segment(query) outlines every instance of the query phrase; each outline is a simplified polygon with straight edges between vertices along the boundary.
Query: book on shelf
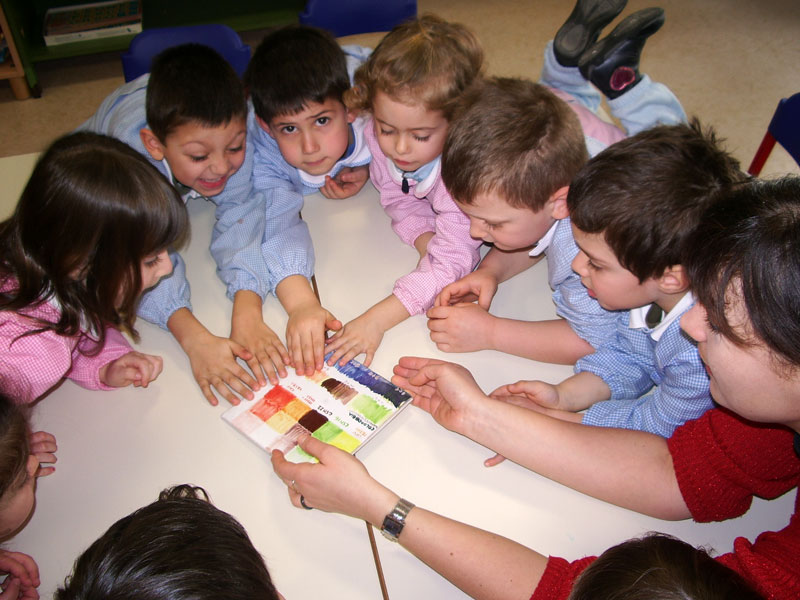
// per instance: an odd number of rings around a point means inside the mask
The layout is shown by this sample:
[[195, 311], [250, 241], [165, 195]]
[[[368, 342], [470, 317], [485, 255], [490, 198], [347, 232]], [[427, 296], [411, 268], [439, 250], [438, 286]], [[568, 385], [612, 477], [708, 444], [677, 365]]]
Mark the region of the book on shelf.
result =
[[325, 366], [310, 376], [299, 375], [289, 368], [289, 374], [276, 385], [269, 384], [265, 393], [230, 408], [222, 414], [222, 418], [268, 453], [275, 449], [282, 450], [287, 460], [294, 462], [312, 462], [316, 460], [298, 446], [298, 438], [307, 434], [353, 454], [371, 439], [406, 406], [410, 403], [411, 395], [357, 361], [352, 360], [344, 365]]
[[48, 9], [44, 17], [43, 35], [45, 44], [49, 46], [94, 39], [134, 34], [142, 32], [142, 10], [140, 0], [110, 0], [112, 1], [96, 2]]

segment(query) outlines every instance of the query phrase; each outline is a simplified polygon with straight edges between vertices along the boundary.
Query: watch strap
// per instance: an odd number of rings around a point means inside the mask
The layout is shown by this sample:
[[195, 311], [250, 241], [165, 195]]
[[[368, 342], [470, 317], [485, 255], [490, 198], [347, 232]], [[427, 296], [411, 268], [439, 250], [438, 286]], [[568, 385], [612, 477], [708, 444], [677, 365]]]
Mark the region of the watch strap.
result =
[[381, 527], [381, 533], [389, 540], [397, 542], [398, 538], [404, 527], [406, 518], [411, 509], [416, 505], [406, 500], [401, 498], [397, 503], [390, 513], [387, 514]]

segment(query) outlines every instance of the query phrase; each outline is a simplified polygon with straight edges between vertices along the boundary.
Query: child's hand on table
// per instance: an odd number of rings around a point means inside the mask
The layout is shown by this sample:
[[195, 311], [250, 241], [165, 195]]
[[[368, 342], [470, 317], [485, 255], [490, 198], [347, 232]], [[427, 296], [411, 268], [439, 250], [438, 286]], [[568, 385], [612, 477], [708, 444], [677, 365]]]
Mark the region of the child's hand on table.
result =
[[345, 325], [335, 334], [328, 339], [326, 345], [326, 352], [334, 352], [327, 362], [330, 365], [336, 364], [337, 360], [341, 365], [346, 363], [360, 354], [365, 353], [364, 365], [369, 366], [386, 330], [368, 311]]
[[247, 399], [254, 398], [253, 392], [261, 387], [256, 380], [236, 361], [237, 357], [250, 362], [254, 354], [232, 339], [216, 336], [206, 331], [186, 340], [182, 345], [189, 358], [193, 374], [204, 395], [210, 404], [214, 406], [218, 405], [218, 400], [214, 393], [214, 390], [233, 405], [239, 404], [240, 400], [236, 394]]
[[357, 167], [345, 167], [337, 174], [336, 178], [326, 176], [324, 185], [320, 189], [320, 193], [327, 198], [332, 199], [342, 199], [350, 197], [357, 193], [362, 189], [369, 177], [369, 167], [366, 165]]
[[494, 296], [498, 288], [497, 278], [486, 270], [478, 268], [473, 272], [443, 288], [435, 300], [434, 306], [447, 306], [467, 302], [477, 302], [479, 306], [488, 311]]
[[0, 600], [35, 600], [39, 598], [37, 588], [40, 584], [38, 567], [34, 559], [23, 553], [0, 550], [0, 574], [7, 575], [0, 591]]
[[163, 369], [163, 362], [161, 356], [150, 355], [134, 351], [132, 351], [104, 365], [99, 369], [99, 378], [102, 383], [111, 387], [122, 387], [132, 384], [136, 387], [147, 387], [149, 383], [156, 379]]
[[313, 297], [312, 301], [298, 306], [290, 313], [286, 331], [286, 339], [292, 364], [299, 375], [312, 375], [315, 370], [319, 370], [323, 367], [324, 361], [326, 332], [330, 330], [337, 331], [342, 330], [342, 323], [323, 307]]
[[290, 355], [278, 336], [269, 326], [265, 324], [260, 312], [250, 321], [235, 320], [232, 322], [231, 339], [250, 351], [252, 358], [246, 362], [257, 379], [259, 387], [265, 385], [264, 372], [272, 384], [278, 384], [279, 378], [287, 375], [286, 365], [291, 364]]
[[464, 302], [448, 306], [435, 306], [427, 311], [428, 324], [431, 340], [436, 343], [438, 349], [445, 352], [469, 352], [495, 348], [493, 344], [495, 317], [489, 314], [487, 310], [477, 304]]
[[55, 467], [43, 465], [53, 465], [57, 460], [55, 453], [57, 449], [56, 439], [52, 434], [42, 431], [30, 433], [29, 440], [31, 453], [39, 460], [39, 467], [36, 473], [37, 477], [47, 476], [55, 471]]

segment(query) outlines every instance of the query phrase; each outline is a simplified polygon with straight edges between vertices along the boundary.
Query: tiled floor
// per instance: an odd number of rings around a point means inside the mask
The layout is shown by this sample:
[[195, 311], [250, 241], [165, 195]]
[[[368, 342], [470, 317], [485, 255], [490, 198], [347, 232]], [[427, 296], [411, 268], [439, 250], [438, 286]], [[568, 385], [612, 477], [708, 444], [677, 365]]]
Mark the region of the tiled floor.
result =
[[[667, 13], [666, 25], [647, 42], [641, 67], [655, 79], [668, 84], [683, 102], [688, 113], [715, 127], [730, 149], [746, 166], [753, 155], [779, 98], [800, 91], [800, 3], [796, 0], [761, 0], [757, 2], [735, 2], [731, 0], [671, 0], [661, 3]], [[44, 92], [42, 98], [16, 102], [7, 83], [0, 82], [0, 156], [40, 151], [57, 135], [70, 131], [91, 114], [104, 96], [123, 82], [118, 54], [107, 54], [38, 64], [38, 72]], [[419, 12], [432, 12], [450, 20], [462, 22], [474, 30], [485, 46], [490, 74], [536, 78], [541, 66], [541, 50], [572, 9], [570, 0], [418, 0]], [[779, 148], [765, 168], [765, 174], [800, 171], [796, 164]], [[373, 46], [380, 37], [379, 33], [347, 37], [345, 41]], [[654, 4], [640, 0], [631, 0], [623, 15]], [[248, 43], [256, 45], [263, 31], [242, 34]]]

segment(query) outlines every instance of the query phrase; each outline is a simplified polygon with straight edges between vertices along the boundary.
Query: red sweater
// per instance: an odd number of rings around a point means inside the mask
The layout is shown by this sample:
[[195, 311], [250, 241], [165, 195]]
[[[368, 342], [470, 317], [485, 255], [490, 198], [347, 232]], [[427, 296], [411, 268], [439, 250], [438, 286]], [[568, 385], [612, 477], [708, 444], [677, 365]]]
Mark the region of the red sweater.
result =
[[[793, 447], [794, 432], [784, 427], [759, 424], [747, 421], [723, 409], [711, 409], [701, 417], [679, 427], [667, 443], [673, 459], [677, 480], [684, 499], [695, 521], [702, 522], [719, 521], [739, 516], [749, 509], [753, 496], [773, 499], [800, 485], [800, 461]], [[761, 533], [753, 544], [743, 537], [735, 539], [733, 552], [719, 556], [717, 560], [738, 572], [767, 599], [800, 598], [800, 494], [789, 524], [781, 531]], [[570, 563], [562, 558], [550, 557], [544, 574], [530, 600], [553, 600], [567, 598], [575, 579], [595, 558], [589, 557]]]

